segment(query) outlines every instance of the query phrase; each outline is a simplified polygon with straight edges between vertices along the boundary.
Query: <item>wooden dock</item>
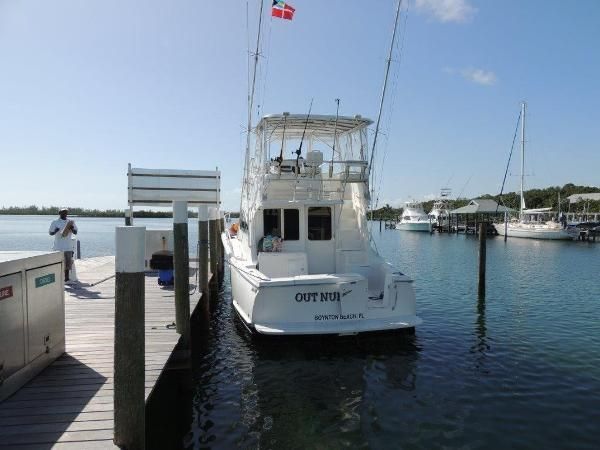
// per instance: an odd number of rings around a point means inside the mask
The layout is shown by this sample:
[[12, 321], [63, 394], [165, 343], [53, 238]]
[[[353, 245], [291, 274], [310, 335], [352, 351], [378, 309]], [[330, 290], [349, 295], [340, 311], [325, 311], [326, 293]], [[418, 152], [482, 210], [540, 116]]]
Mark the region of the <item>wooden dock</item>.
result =
[[[39, 449], [93, 449], [116, 448], [113, 443], [113, 381], [115, 301], [114, 257], [100, 257], [76, 261], [76, 265], [79, 282], [65, 287], [66, 337], [66, 353], [11, 397], [0, 404], [0, 448]], [[151, 394], [156, 383], [179, 339], [174, 325], [175, 319], [174, 293], [172, 289], [158, 287], [156, 276], [146, 276], [145, 291], [145, 373], [146, 401]], [[193, 312], [201, 297], [197, 288], [190, 297], [190, 310]], [[196, 285], [193, 275], [190, 280], [191, 287]]]

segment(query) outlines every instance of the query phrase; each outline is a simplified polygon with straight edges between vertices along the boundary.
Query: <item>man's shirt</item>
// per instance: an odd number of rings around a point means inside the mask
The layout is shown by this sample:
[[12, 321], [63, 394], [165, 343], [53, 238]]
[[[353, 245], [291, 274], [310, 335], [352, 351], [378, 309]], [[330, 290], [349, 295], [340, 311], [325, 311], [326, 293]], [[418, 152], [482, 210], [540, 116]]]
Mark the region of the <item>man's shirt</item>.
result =
[[[73, 251], [73, 234], [70, 230], [65, 237], [62, 233], [69, 220], [70, 219], [59, 219], [61, 218], [55, 220], [51, 223], [49, 228], [49, 232], [53, 232], [56, 228], [60, 228], [59, 229], [54, 236], [53, 250], [58, 251]], [[73, 229], [77, 232], [77, 226], [73, 223]]]

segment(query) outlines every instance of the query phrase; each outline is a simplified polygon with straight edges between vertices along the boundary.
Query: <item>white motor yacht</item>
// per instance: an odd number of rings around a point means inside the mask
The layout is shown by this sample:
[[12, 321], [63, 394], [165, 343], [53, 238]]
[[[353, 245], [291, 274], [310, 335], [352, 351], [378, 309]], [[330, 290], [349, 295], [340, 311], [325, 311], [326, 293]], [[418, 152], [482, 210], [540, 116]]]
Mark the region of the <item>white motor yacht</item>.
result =
[[372, 121], [360, 116], [351, 117], [298, 115], [284, 114], [264, 116], [257, 125], [254, 154], [247, 156], [243, 180], [239, 229], [236, 234], [228, 230], [222, 235], [226, 258], [230, 265], [233, 306], [244, 324], [257, 333], [273, 335], [316, 334], [342, 334], [413, 328], [422, 322], [416, 314], [414, 286], [411, 279], [384, 261], [372, 246], [366, 217], [369, 195], [369, 168], [367, 130]]
[[409, 201], [405, 203], [400, 222], [396, 224], [396, 230], [413, 231], [423, 231], [430, 232], [432, 228], [432, 221], [428, 215], [425, 212], [421, 203], [416, 201]]

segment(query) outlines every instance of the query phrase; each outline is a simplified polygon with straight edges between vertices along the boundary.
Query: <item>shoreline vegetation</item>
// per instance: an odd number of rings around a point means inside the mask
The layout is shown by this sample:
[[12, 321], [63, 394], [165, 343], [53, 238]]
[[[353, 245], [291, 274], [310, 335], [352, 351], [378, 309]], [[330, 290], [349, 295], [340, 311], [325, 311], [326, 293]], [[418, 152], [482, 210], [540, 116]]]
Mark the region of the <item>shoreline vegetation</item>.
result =
[[[574, 194], [595, 193], [600, 193], [600, 187], [580, 186], [569, 183], [561, 187], [557, 186], [540, 189], [531, 189], [524, 192], [527, 208], [538, 208], [551, 207], [555, 212], [559, 210], [558, 200], [560, 194], [560, 211], [580, 213], [587, 212], [600, 212], [600, 201], [586, 201], [570, 204], [567, 197]], [[13, 206], [0, 208], [0, 215], [45, 215], [54, 216], [58, 214], [59, 207], [55, 206], [48, 207], [31, 205], [23, 207]], [[75, 207], [69, 209], [69, 216], [90, 217], [123, 218], [125, 214], [124, 210], [114, 209], [101, 210]], [[518, 210], [519, 200], [519, 192], [510, 192], [502, 195], [485, 194], [474, 198], [491, 199], [514, 209]], [[401, 215], [403, 208], [394, 208], [387, 204], [380, 208], [373, 210], [373, 220], [393, 220]], [[134, 210], [133, 218], [172, 218], [172, 211]], [[455, 209], [464, 206], [471, 200], [466, 198], [450, 199]], [[435, 200], [422, 201], [425, 211], [430, 211]], [[193, 218], [197, 217], [197, 212], [189, 211], [188, 217]], [[230, 217], [235, 218], [239, 217], [239, 213], [231, 212]]]
[[[59, 207], [55, 206], [45, 207], [40, 207], [33, 205], [22, 207], [18, 206], [4, 207], [0, 207], [0, 215], [39, 215], [58, 216]], [[123, 218], [125, 214], [125, 210], [111, 209], [104, 210], [98, 209], [89, 209], [77, 207], [69, 208], [69, 216], [74, 217], [118, 218]], [[172, 211], [161, 211], [139, 210], [134, 210], [133, 215], [134, 218], [172, 218]], [[197, 212], [189, 211], [187, 216], [194, 219], [198, 216]], [[230, 217], [238, 218], [238, 213], [231, 212]]]
[[[551, 207], [553, 211], [559, 211], [558, 199], [560, 194], [560, 210], [563, 212], [578, 213], [591, 212], [600, 212], [600, 201], [589, 200], [570, 204], [567, 197], [576, 194], [600, 193], [600, 187], [586, 186], [580, 186], [569, 183], [561, 187], [557, 186], [540, 189], [531, 189], [524, 192], [526, 206], [530, 209]], [[502, 195], [496, 195], [486, 194], [471, 198], [466, 198], [448, 199], [452, 204], [453, 209], [459, 208], [468, 204], [470, 200], [476, 198], [493, 200], [517, 211], [519, 210], [520, 196], [519, 192], [509, 192]], [[401, 215], [403, 208], [394, 208], [388, 204], [378, 209], [373, 210], [373, 220], [395, 220]], [[425, 211], [430, 211], [436, 199], [421, 202]]]

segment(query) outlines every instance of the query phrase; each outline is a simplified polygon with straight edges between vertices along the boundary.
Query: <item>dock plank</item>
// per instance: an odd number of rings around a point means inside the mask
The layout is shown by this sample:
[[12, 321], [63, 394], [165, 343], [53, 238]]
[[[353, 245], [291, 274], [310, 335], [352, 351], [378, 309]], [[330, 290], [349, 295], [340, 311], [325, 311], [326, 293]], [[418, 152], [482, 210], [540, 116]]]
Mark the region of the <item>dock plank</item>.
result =
[[[66, 353], [11, 397], [0, 404], [0, 448], [15, 447], [22, 449], [72, 449], [79, 448], [94, 449], [115, 448], [113, 443], [114, 300], [115, 291], [114, 257], [100, 257], [76, 261], [78, 282], [65, 287]], [[179, 339], [173, 324], [175, 320], [174, 294], [172, 289], [158, 287], [156, 276], [147, 276], [145, 282], [145, 334], [146, 338], [145, 361], [145, 382], [146, 400], [152, 391]], [[190, 311], [194, 310], [201, 297], [196, 291], [190, 298]]]

